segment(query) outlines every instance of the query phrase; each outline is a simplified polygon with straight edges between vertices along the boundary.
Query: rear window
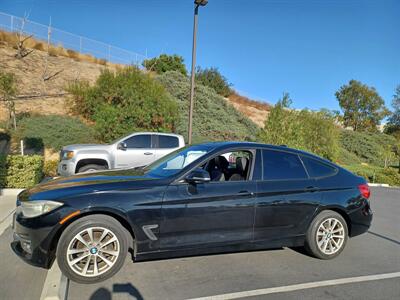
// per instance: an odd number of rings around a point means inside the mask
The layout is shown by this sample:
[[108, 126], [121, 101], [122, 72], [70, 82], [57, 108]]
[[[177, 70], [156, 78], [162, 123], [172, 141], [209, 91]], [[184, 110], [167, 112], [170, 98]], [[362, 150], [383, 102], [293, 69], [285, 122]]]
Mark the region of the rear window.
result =
[[158, 137], [158, 148], [175, 148], [179, 147], [179, 141], [177, 137], [160, 135]]
[[301, 157], [302, 160], [305, 166], [310, 177], [324, 177], [333, 175], [336, 173], [337, 169], [333, 167], [323, 163], [311, 158], [305, 157]]
[[263, 180], [275, 180], [298, 179], [307, 179], [308, 177], [302, 163], [301, 162], [298, 155], [285, 152], [268, 150], [263, 150]]

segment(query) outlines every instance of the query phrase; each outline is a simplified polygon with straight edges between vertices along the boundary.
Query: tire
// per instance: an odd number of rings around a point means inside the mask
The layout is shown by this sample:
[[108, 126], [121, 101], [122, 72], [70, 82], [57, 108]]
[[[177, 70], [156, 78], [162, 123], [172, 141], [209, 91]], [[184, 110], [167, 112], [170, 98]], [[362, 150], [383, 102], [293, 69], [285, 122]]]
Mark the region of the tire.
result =
[[326, 260], [328, 259], [332, 259], [338, 256], [344, 249], [348, 239], [348, 228], [345, 219], [339, 214], [331, 210], [321, 211], [314, 219], [307, 232], [305, 246], [308, 253], [317, 258]]
[[92, 172], [100, 170], [104, 170], [108, 169], [103, 165], [93, 164], [89, 164], [84, 166], [80, 168], [79, 167], [78, 173]]
[[109, 216], [103, 215], [89, 215], [81, 218], [69, 225], [63, 232], [60, 238], [57, 246], [56, 255], [58, 264], [63, 274], [71, 280], [78, 283], [96, 283], [108, 279], [117, 273], [123, 265], [128, 251], [128, 237], [127, 232], [118, 221]]

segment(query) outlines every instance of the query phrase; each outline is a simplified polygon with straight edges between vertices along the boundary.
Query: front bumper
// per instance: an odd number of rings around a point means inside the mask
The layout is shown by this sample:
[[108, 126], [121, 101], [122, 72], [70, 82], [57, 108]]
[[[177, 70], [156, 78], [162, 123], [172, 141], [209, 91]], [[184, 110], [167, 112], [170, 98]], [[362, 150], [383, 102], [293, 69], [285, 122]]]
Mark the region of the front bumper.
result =
[[34, 218], [24, 218], [21, 213], [15, 213], [13, 221], [13, 240], [11, 243], [12, 250], [21, 258], [26, 262], [32, 265], [48, 269], [50, 268], [55, 258], [56, 243], [57, 239], [61, 232], [63, 226], [58, 223], [63, 217], [73, 210], [70, 208], [63, 208], [63, 207], [53, 212]]
[[61, 160], [58, 165], [57, 172], [58, 175], [63, 176], [70, 176], [75, 174], [75, 170], [76, 166], [75, 162], [72, 158], [72, 160]]

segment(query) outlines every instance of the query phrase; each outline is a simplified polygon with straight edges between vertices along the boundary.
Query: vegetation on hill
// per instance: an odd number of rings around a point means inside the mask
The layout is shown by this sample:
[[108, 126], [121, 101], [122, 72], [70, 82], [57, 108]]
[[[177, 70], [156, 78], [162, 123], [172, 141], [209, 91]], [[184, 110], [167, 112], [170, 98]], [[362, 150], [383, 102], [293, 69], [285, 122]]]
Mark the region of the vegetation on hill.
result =
[[323, 112], [314, 112], [307, 110], [298, 111], [290, 109], [291, 101], [288, 94], [284, 94], [283, 98], [271, 109], [268, 118], [265, 123], [264, 129], [260, 133], [259, 138], [262, 142], [279, 145], [283, 145], [311, 152], [331, 160], [336, 159], [339, 151], [339, 133], [338, 129], [335, 125], [331, 116]]
[[151, 59], [144, 60], [142, 65], [149, 71], [154, 71], [159, 74], [161, 74], [170, 71], [176, 71], [186, 76], [187, 74], [186, 66], [185, 66], [183, 57], [178, 55], [172, 55], [162, 54], [158, 57], [155, 57]]
[[64, 146], [69, 144], [88, 143], [92, 143], [96, 141], [94, 137], [95, 133], [93, 129], [79, 120], [79, 119], [67, 116], [47, 115], [27, 115], [20, 118], [18, 129], [12, 133], [13, 139], [17, 141], [24, 140], [26, 148], [41, 152], [46, 148], [55, 151], [59, 151]]
[[[247, 140], [252, 141], [256, 139], [258, 129], [256, 125], [227, 102], [223, 97], [219, 95], [212, 89], [201, 84], [197, 84], [195, 91], [194, 120], [193, 118], [193, 138], [194, 142], [225, 140]], [[174, 98], [178, 104], [179, 110], [179, 114], [181, 118], [176, 128], [178, 133], [187, 136], [187, 132], [189, 101], [190, 83], [188, 78], [177, 72], [167, 72], [157, 77], [157, 79], [167, 90]]]
[[69, 104], [73, 113], [81, 115], [95, 123], [96, 137], [105, 142], [109, 142], [123, 135], [136, 131], [141, 131], [146, 130], [151, 131], [174, 132], [179, 119], [176, 103], [161, 84], [135, 67], [128, 67], [114, 72], [107, 70], [103, 71], [93, 86], [84, 81], [78, 81], [69, 85], [68, 90], [72, 95]]
[[231, 84], [229, 83], [228, 82], [226, 78], [222, 75], [218, 69], [214, 67], [202, 69], [203, 68], [198, 67], [195, 75], [196, 81], [215, 90], [218, 94], [222, 96], [227, 97], [232, 94]]

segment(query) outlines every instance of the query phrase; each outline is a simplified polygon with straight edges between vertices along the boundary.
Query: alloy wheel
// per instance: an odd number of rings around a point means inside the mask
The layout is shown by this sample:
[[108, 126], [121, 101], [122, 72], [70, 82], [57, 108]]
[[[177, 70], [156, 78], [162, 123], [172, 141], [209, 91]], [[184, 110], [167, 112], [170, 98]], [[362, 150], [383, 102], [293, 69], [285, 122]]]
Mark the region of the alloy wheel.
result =
[[90, 227], [81, 231], [77, 234], [74, 237], [70, 242], [66, 253], [68, 265], [75, 273], [85, 277], [93, 277], [101, 275], [111, 269], [117, 261], [120, 251], [120, 242], [114, 233], [110, 230], [103, 227]]
[[342, 247], [345, 240], [345, 229], [341, 221], [335, 218], [327, 218], [320, 224], [316, 233], [316, 240], [318, 247], [320, 251], [327, 255], [332, 255], [339, 251]]

